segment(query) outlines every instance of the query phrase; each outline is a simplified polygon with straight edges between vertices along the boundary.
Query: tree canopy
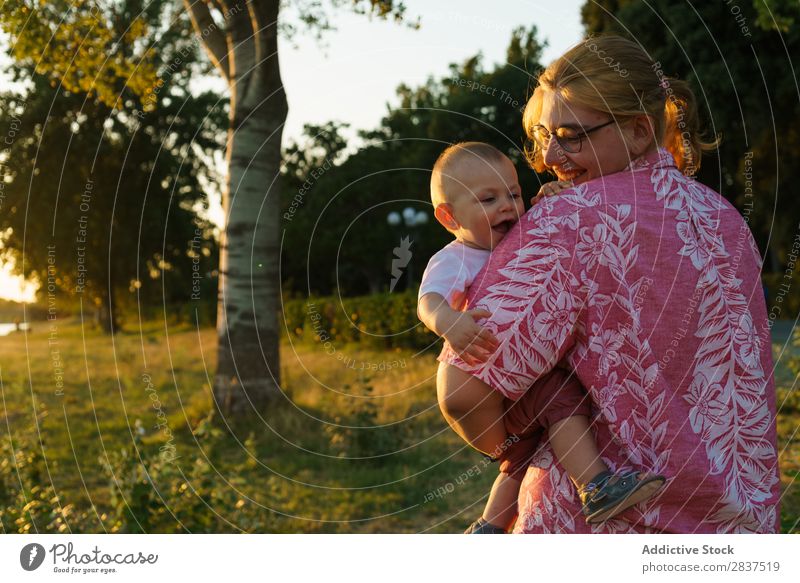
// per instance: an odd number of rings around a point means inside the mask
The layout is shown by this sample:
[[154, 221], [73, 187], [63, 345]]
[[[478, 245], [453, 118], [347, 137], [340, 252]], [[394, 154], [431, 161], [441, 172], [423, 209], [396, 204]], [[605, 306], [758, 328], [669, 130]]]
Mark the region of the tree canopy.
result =
[[[428, 194], [429, 171], [444, 145], [463, 140], [481, 140], [495, 144], [515, 160], [525, 193], [534, 194], [546, 176], [536, 177], [520, 157], [522, 141], [521, 112], [536, 82], [541, 52], [535, 29], [518, 29], [510, 40], [506, 62], [487, 68], [480, 54], [451, 68], [451, 74], [412, 88], [402, 83], [397, 90], [397, 102], [376, 129], [359, 133], [363, 143], [355, 152], [342, 136], [345, 129], [335, 123], [307, 128], [306, 143], [289, 145], [285, 158], [286, 190], [284, 194], [282, 272], [284, 293], [354, 295], [389, 289], [393, 251], [407, 234], [412, 239], [410, 268], [399, 290], [409, 283], [408, 274], [420, 275], [430, 255], [447, 242], [449, 235], [434, 221], [412, 228], [388, 226], [386, 214], [410, 206], [430, 213]], [[766, 258], [765, 279], [774, 289], [799, 227], [800, 201], [789, 170], [800, 161], [800, 138], [794, 121], [800, 117], [800, 98], [790, 55], [800, 53], [795, 7], [785, 6], [778, 13], [757, 1], [733, 9], [725, 3], [704, 3], [690, 6], [677, 0], [644, 3], [621, 0], [588, 1], [581, 12], [588, 34], [615, 33], [634, 37], [662, 66], [666, 74], [688, 80], [695, 90], [708, 134], [722, 137], [719, 151], [705, 157], [698, 178], [737, 205], [753, 230]], [[763, 23], [766, 13], [772, 14], [769, 27]]]
[[792, 57], [800, 53], [800, 4], [781, 0], [756, 0], [738, 3], [720, 2], [687, 3], [683, 0], [657, 0], [645, 3], [628, 0], [592, 0], [582, 7], [582, 18], [588, 34], [611, 33], [626, 35], [640, 43], [663, 68], [665, 74], [690, 81], [703, 111], [709, 131], [722, 139], [717, 156], [710, 156], [704, 161], [698, 178], [720, 192], [743, 211], [768, 260], [765, 270], [778, 271], [800, 227], [800, 199], [791, 170], [800, 164], [800, 136], [795, 121], [800, 118], [800, 92]]
[[[4, 153], [3, 211], [0, 215], [4, 254], [14, 256], [18, 271], [41, 282], [40, 297], [57, 290], [69, 293], [58, 298], [62, 306], [85, 300], [84, 308], [98, 309], [103, 325], [110, 326], [114, 299], [120, 305], [174, 303], [191, 298], [194, 271], [206, 278], [217, 252], [211, 226], [201, 211], [209, 205], [202, 186], [216, 179], [210, 157], [225, 142], [219, 138], [226, 121], [225, 102], [209, 92], [192, 97], [189, 91], [190, 68], [198, 56], [187, 26], [168, 27], [170, 19], [186, 19], [168, 2], [151, 2], [144, 11], [132, 3], [112, 4], [105, 14], [94, 10], [75, 16], [49, 5], [15, 2], [15, 11], [4, 12], [3, 29], [11, 32], [13, 62], [9, 72], [24, 89], [0, 94], [0, 130], [13, 138]], [[95, 82], [86, 82], [87, 71], [64, 61], [64, 51], [72, 50], [82, 58], [93, 58], [113, 38], [125, 45], [101, 52], [112, 63]], [[116, 50], [129, 53], [118, 62], [131, 64], [140, 50], [144, 60], [140, 72], [113, 64]], [[139, 49], [160, 42], [159, 52]], [[30, 14], [24, 26], [16, 17]], [[139, 80], [125, 83], [126, 74]]]
[[[523, 161], [524, 134], [520, 118], [535, 81], [542, 50], [534, 28], [514, 30], [504, 63], [486, 67], [480, 54], [452, 67], [448, 76], [440, 79], [430, 78], [424, 85], [414, 88], [401, 83], [397, 90], [398, 101], [376, 129], [359, 133], [362, 144], [355, 152], [348, 149], [339, 123], [306, 127], [306, 141], [287, 147], [284, 170], [286, 181], [281, 228], [283, 235], [281, 270], [285, 293], [329, 294], [336, 290], [344, 296], [389, 290], [393, 251], [407, 235], [411, 241], [410, 268], [397, 289], [407, 288], [409, 275], [418, 281], [429, 257], [451, 237], [433, 219], [429, 195], [430, 170], [439, 154], [448, 144], [466, 140], [488, 141], [507, 153], [517, 167], [523, 189], [529, 199], [537, 192], [541, 181]], [[387, 214], [409, 207], [428, 213], [428, 223], [411, 228], [387, 225]]]

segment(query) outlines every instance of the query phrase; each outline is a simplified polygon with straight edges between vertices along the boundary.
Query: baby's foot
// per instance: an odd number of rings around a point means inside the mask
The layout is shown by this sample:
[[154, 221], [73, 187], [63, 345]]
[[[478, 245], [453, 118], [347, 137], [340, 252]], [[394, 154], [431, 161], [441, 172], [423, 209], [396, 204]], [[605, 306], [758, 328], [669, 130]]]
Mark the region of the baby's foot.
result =
[[607, 470], [597, 475], [584, 487], [578, 491], [583, 505], [583, 512], [586, 517], [586, 522], [590, 524], [601, 523], [615, 516], [634, 505], [651, 497], [660, 490], [666, 480], [665, 476], [650, 474], [642, 474], [637, 471], [632, 471], [615, 474]]
[[507, 534], [506, 530], [501, 527], [491, 524], [481, 517], [470, 525], [465, 532], [465, 534]]

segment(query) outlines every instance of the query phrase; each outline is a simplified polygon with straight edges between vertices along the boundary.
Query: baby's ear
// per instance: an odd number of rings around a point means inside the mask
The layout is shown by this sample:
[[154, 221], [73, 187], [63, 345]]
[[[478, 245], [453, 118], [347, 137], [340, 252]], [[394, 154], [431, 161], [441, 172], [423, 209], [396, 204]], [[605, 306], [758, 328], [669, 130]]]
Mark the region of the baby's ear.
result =
[[442, 203], [437, 206], [434, 211], [434, 214], [439, 223], [447, 229], [451, 231], [455, 231], [459, 229], [460, 225], [454, 216], [452, 206], [448, 203]]

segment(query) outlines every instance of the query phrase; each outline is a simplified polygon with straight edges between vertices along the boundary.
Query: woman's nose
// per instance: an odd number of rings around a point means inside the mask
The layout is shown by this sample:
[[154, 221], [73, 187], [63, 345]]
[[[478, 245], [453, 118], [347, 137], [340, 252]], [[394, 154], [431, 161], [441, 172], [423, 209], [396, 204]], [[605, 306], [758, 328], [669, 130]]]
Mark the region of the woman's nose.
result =
[[542, 152], [544, 164], [549, 167], [561, 164], [567, 159], [564, 151], [553, 134], [551, 134], [549, 142], [546, 145]]

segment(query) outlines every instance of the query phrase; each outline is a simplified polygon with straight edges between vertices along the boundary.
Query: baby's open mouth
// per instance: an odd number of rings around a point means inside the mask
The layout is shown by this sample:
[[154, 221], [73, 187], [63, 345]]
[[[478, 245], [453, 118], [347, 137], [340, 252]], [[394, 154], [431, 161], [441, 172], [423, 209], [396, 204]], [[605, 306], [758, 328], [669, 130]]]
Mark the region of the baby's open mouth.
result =
[[512, 220], [505, 220], [493, 226], [492, 229], [501, 234], [504, 235], [513, 227], [516, 221]]

